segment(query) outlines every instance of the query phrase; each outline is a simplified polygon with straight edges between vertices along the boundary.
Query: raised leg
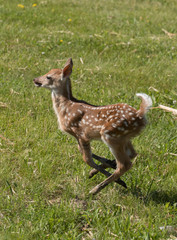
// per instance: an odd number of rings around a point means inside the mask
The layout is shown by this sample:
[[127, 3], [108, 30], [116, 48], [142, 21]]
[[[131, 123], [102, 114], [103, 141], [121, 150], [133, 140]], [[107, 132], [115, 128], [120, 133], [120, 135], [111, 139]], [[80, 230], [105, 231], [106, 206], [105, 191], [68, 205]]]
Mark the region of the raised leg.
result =
[[[92, 158], [93, 158], [99, 161], [103, 164], [102, 167], [103, 165], [106, 166], [102, 168], [110, 168], [108, 167], [115, 169], [116, 169], [116, 161], [115, 160], [111, 160], [104, 158], [92, 153]], [[78, 144], [78, 148], [81, 153], [82, 153], [82, 147], [81, 149], [80, 144]]]
[[[96, 155], [92, 153], [92, 157], [97, 160], [101, 162], [101, 164], [102, 162], [101, 167], [105, 169], [107, 168], [111, 168], [116, 169], [116, 162], [117, 161], [113, 160], [112, 161], [102, 157]], [[91, 178], [99, 172], [98, 170], [94, 169], [92, 169], [89, 174], [89, 178]]]
[[[112, 175], [111, 174], [103, 169], [101, 165], [97, 165], [93, 160], [91, 150], [90, 143], [85, 141], [80, 140], [79, 143], [79, 148], [83, 156], [83, 159], [87, 164], [103, 174], [108, 177]], [[120, 180], [121, 179], [116, 179], [116, 182], [120, 185], [126, 188], [127, 187], [124, 181]]]
[[[94, 154], [92, 154], [92, 157], [101, 162], [102, 164], [102, 168], [107, 169], [105, 168], [110, 168], [110, 167], [114, 169], [116, 169], [116, 161], [114, 160], [109, 160], [105, 158], [98, 156]], [[125, 150], [127, 154], [130, 158], [131, 159], [135, 158], [137, 155], [137, 154], [131, 142], [132, 141], [128, 141], [125, 147]], [[89, 174], [89, 178], [91, 178], [99, 172], [99, 171], [95, 170], [97, 169], [92, 169]]]
[[98, 165], [93, 161], [92, 154], [91, 150], [90, 143], [89, 141], [84, 141], [80, 139], [79, 142], [79, 146], [81, 153], [82, 153], [84, 162], [85, 162], [91, 167], [96, 169], [105, 175], [105, 176], [109, 177], [111, 174], [103, 169], [100, 165]]
[[102, 138], [103, 140], [109, 147], [114, 156], [115, 156], [117, 164], [117, 167], [114, 173], [105, 180], [99, 184], [90, 191], [91, 194], [95, 194], [102, 190], [105, 187], [110, 183], [117, 180], [127, 171], [131, 168], [132, 164], [130, 160], [130, 158], [126, 152], [125, 145], [126, 147], [126, 143], [122, 141], [121, 144], [118, 140], [112, 139], [111, 139], [110, 135], [109, 138], [106, 138], [103, 134]]
[[97, 160], [101, 162], [103, 164], [104, 164], [109, 168], [110, 167], [114, 169], [116, 169], [116, 161], [114, 160], [109, 160], [105, 158], [104, 158], [92, 153], [92, 157]]

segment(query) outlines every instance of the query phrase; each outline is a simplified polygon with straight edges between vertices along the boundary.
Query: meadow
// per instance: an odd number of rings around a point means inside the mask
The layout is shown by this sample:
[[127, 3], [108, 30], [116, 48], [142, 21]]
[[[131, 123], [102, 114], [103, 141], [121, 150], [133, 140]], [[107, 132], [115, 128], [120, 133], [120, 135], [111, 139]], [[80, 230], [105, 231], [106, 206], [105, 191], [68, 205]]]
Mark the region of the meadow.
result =
[[[172, 114], [155, 108], [148, 112], [148, 125], [141, 135], [135, 138], [133, 142], [138, 155], [133, 161], [133, 168], [122, 177], [129, 188], [125, 189], [115, 183], [111, 184], [95, 196], [88, 195], [91, 189], [106, 178], [102, 174], [98, 174], [91, 179], [88, 178], [90, 168], [83, 161], [75, 139], [58, 130], [57, 120], [53, 110], [50, 92], [44, 89], [34, 88], [33, 79], [48, 72], [51, 68], [62, 68], [68, 58], [72, 57], [74, 64], [73, 72], [71, 77], [73, 93], [75, 97], [97, 105], [103, 105], [124, 102], [138, 109], [140, 102], [135, 95], [138, 91], [152, 96], [153, 108], [161, 104], [177, 109], [177, 0], [171, 0], [108, 0], [99, 0], [95, 1], [83, 0], [34, 0], [0, 0], [0, 67], [1, 71], [0, 82], [0, 240], [32, 240], [36, 239], [65, 240], [125, 240], [150, 240], [177, 239], [177, 121]], [[92, 149], [95, 154], [114, 159], [107, 147], [100, 142], [92, 142]]]

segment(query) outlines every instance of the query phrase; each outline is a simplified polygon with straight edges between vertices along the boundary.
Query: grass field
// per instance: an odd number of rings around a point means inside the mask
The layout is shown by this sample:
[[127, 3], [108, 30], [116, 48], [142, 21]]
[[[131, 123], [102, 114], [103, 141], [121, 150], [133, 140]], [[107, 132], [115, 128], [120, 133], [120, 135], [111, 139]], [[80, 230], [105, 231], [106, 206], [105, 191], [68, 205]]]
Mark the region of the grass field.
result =
[[[135, 148], [139, 154], [135, 160], [133, 168], [121, 178], [129, 185], [126, 190], [115, 183], [111, 184], [94, 197], [89, 195], [89, 191], [97, 184], [106, 179], [102, 174], [98, 174], [92, 179], [88, 179], [89, 168], [83, 161], [77, 147], [76, 141], [72, 137], [62, 134], [57, 128], [57, 120], [52, 107], [51, 97], [49, 91], [35, 88], [32, 79], [43, 74], [53, 68], [61, 68], [69, 57], [72, 57], [74, 64], [73, 72], [71, 77], [74, 96], [94, 104], [102, 105], [125, 102], [137, 108], [141, 102], [134, 96], [138, 92], [145, 92], [153, 98], [153, 107], [163, 104], [177, 109], [177, 0], [156, 0], [152, 1], [134, 0], [99, 0], [95, 1], [83, 0], [46, 0], [42, 1], [16, 0], [0, 0], [0, 51], [1, 55], [0, 62], [1, 75], [0, 80], [0, 239], [14, 240], [43, 239], [58, 240], [79, 239], [112, 240], [116, 239], [123, 240], [177, 239], [177, 156], [177, 122], [171, 114], [157, 109], [149, 110], [148, 117], [149, 124], [143, 133], [133, 140]], [[103, 143], [92, 142], [93, 153], [112, 159], [112, 155]]]

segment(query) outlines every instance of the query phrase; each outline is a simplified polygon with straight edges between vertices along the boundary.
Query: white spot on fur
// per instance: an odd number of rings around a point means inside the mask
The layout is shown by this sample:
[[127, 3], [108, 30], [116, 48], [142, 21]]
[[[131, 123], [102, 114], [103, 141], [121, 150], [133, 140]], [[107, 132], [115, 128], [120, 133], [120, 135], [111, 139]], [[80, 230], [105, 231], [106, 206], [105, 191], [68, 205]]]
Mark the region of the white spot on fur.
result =
[[77, 111], [82, 114], [83, 113], [79, 108]]
[[112, 127], [115, 128], [118, 126], [114, 123], [112, 123]]

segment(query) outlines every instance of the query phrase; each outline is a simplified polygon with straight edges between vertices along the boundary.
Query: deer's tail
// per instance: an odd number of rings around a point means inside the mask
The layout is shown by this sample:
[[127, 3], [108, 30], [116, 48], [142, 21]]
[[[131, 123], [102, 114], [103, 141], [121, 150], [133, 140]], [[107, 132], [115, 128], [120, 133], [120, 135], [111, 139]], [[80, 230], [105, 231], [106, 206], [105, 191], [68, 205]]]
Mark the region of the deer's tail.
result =
[[140, 109], [138, 111], [138, 115], [139, 117], [143, 117], [152, 105], [152, 101], [151, 97], [144, 93], [137, 93], [136, 96], [139, 96], [137, 97], [141, 98], [142, 101], [140, 105]]

